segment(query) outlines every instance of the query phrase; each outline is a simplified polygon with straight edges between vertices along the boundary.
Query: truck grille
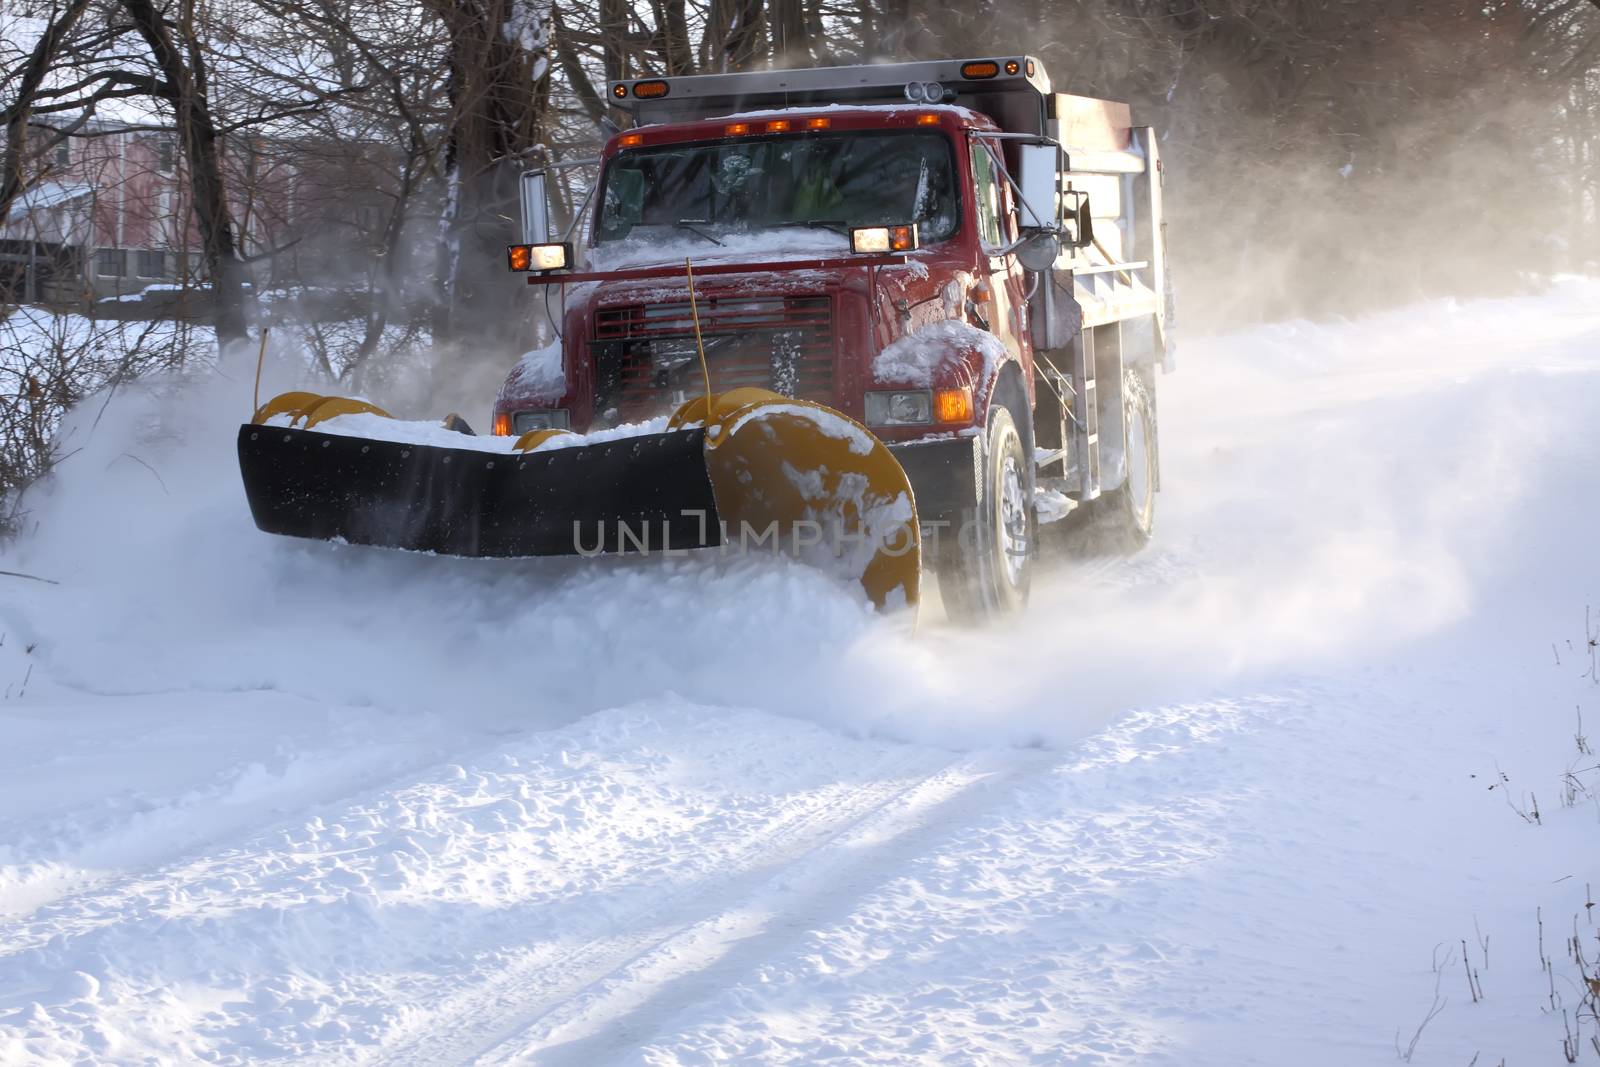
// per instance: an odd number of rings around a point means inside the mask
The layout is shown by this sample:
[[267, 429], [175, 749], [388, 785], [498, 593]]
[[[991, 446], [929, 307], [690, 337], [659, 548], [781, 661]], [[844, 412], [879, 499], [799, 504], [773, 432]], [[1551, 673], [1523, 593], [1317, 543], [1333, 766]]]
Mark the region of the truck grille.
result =
[[[756, 298], [719, 297], [699, 300], [698, 309], [712, 388], [719, 392], [743, 386], [764, 387], [784, 395], [832, 403], [835, 346], [831, 300], [826, 296]], [[635, 421], [672, 410], [676, 404], [703, 391], [690, 304], [684, 303], [640, 304], [598, 309], [591, 349], [597, 374], [596, 411], [602, 415], [614, 407], [617, 421]]]

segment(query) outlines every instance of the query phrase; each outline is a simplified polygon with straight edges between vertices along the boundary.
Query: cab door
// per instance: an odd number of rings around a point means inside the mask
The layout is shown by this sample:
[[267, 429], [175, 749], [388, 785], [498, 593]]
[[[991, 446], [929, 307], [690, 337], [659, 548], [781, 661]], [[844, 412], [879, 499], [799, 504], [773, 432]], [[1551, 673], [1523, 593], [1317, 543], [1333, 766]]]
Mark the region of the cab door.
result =
[[988, 307], [978, 307], [991, 331], [1001, 340], [1009, 354], [1018, 360], [1028, 382], [1031, 365], [1025, 273], [1014, 255], [1000, 254], [1018, 235], [1013, 196], [994, 143], [976, 135], [971, 140], [977, 230], [989, 287]]

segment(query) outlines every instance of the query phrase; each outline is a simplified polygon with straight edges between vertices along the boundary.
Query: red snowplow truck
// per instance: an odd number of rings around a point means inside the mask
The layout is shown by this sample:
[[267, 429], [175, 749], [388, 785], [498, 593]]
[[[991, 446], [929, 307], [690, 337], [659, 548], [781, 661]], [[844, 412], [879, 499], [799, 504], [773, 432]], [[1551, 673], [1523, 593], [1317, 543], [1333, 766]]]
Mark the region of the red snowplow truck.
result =
[[586, 432], [656, 417], [709, 389], [756, 387], [830, 407], [871, 429], [903, 467], [913, 491], [924, 547], [952, 616], [968, 620], [1014, 611], [1026, 601], [1042, 523], [1061, 520], [1066, 537], [1094, 537], [1136, 547], [1151, 535], [1158, 477], [1155, 369], [1172, 369], [1173, 339], [1158, 142], [1151, 128], [1134, 126], [1126, 104], [1059, 93], [1036, 58], [1019, 56], [615, 81], [610, 101], [636, 121], [606, 143], [589, 197], [562, 232], [552, 232], [545, 171], [523, 175], [524, 243], [510, 249], [511, 267], [545, 290], [558, 343], [524, 357], [504, 384], [493, 409], [497, 434], [553, 428]]
[[552, 228], [546, 171], [522, 175], [523, 241], [508, 248], [508, 265], [534, 285], [556, 341], [526, 354], [507, 377], [493, 409], [494, 434], [475, 437], [460, 419], [406, 424], [362, 400], [291, 391], [261, 404], [237, 438], [242, 478], [256, 525], [272, 533], [465, 556], [586, 555], [738, 547], [781, 550], [855, 583], [882, 609], [916, 607], [926, 562], [934, 566], [949, 613], [964, 621], [1003, 615], [1025, 604], [1044, 522], [1067, 535], [1137, 546], [1150, 536], [1158, 478], [1155, 367], [1170, 369], [1173, 352], [1157, 142], [1150, 129], [1133, 126], [1126, 105], [1058, 93], [1035, 58], [1011, 57], [614, 81], [610, 101], [637, 121], [608, 140], [586, 199], [559, 232]]

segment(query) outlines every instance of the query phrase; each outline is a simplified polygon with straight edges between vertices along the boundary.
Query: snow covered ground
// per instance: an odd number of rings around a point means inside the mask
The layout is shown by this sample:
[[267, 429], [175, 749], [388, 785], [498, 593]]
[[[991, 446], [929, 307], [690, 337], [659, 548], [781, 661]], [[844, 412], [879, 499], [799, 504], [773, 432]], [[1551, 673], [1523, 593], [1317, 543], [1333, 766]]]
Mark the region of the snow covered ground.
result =
[[976, 635], [945, 627], [931, 610], [913, 637], [817, 574], [773, 561], [588, 564], [451, 560], [277, 540], [254, 531], [238, 483], [231, 436], [250, 406], [245, 378], [181, 392], [121, 392], [92, 429], [86, 413], [56, 483], [29, 498], [31, 531], [0, 566], [60, 583], [0, 577], [0, 1063], [711, 1063], [1343, 1064], [1397, 1062], [1396, 1043], [1416, 1064], [1561, 1064], [1568, 1030], [1580, 1063], [1600, 1063], [1582, 971], [1595, 975], [1600, 803], [1580, 789], [1564, 804], [1562, 772], [1600, 790], [1577, 718], [1600, 740], [1593, 636], [1600, 633], [1600, 282], [1568, 280], [1543, 297], [1425, 305], [1335, 326], [1288, 324], [1188, 342], [1177, 375], [1160, 380], [1163, 478], [1156, 543], [1135, 561], [1061, 569], [1040, 584], [1028, 619]]

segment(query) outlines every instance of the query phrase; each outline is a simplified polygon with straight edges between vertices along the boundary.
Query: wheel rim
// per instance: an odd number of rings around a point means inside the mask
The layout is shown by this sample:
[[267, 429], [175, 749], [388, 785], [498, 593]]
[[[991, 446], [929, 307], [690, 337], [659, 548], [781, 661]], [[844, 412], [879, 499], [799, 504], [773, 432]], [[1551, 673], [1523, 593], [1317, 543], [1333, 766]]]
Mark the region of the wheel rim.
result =
[[1001, 477], [1000, 509], [1000, 544], [1005, 574], [1010, 585], [1018, 586], [1028, 558], [1028, 521], [1027, 504], [1023, 481], [1015, 456], [1010, 454], [1005, 457]]
[[1136, 509], [1141, 527], [1145, 523], [1149, 505], [1151, 483], [1148, 446], [1144, 412], [1139, 406], [1131, 406], [1128, 415], [1129, 429], [1126, 453], [1127, 470], [1126, 479], [1128, 496]]

